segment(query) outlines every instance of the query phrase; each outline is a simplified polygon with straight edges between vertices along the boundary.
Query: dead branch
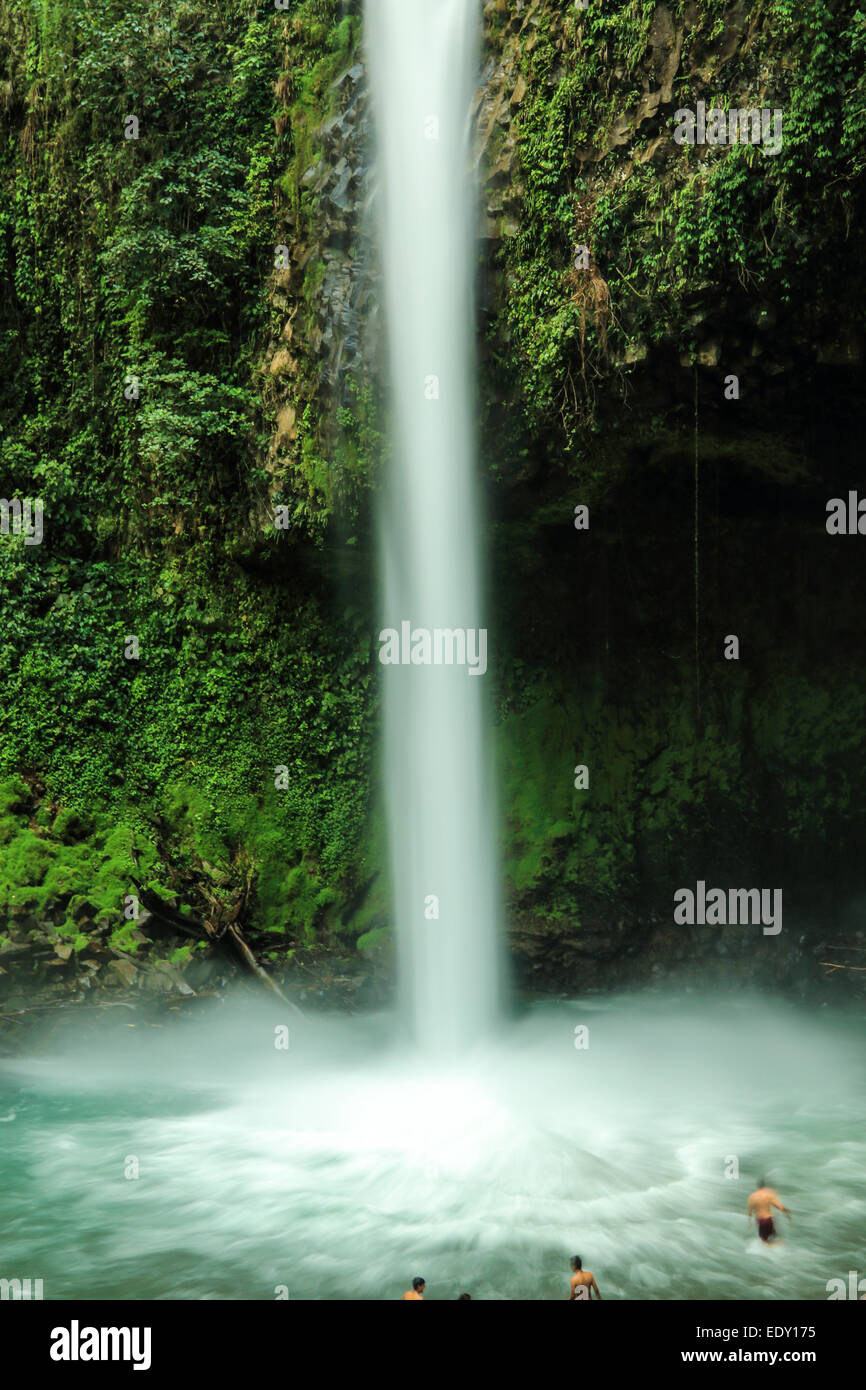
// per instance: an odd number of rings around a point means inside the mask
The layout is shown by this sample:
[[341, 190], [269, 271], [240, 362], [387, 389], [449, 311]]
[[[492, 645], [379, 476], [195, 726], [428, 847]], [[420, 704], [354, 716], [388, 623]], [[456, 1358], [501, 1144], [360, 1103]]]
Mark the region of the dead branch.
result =
[[[299, 1006], [287, 998], [259, 963], [243, 936], [242, 931], [236, 920], [232, 920], [217, 932], [207, 921], [183, 915], [152, 890], [146, 888], [133, 878], [133, 882], [138, 892], [140, 902], [155, 916], [187, 936], [197, 940], [205, 939], [218, 946], [229, 942], [245, 967], [271, 992], [275, 994], [293, 1013], [300, 1017], [305, 1016]], [[239, 901], [232, 916], [236, 918], [240, 905]]]
[[235, 922], [228, 926], [226, 933], [234, 945], [241, 959], [247, 967], [260, 981], [267, 988], [273, 993], [299, 1017], [303, 1017], [303, 1011], [295, 1004], [286, 997], [276, 984], [260, 965], [244, 939], [240, 929]]

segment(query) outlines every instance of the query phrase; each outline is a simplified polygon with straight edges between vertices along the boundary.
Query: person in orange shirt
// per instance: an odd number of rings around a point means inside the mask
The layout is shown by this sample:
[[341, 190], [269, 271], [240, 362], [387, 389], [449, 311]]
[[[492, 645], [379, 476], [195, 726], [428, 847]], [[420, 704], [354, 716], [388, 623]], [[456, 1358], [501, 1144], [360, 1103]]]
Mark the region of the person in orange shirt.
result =
[[401, 1301], [423, 1301], [423, 1296], [426, 1285], [424, 1278], [417, 1277], [412, 1280], [412, 1290], [405, 1292], [402, 1296]]
[[592, 1301], [592, 1290], [595, 1289], [596, 1299], [600, 1302], [601, 1296], [594, 1276], [591, 1272], [582, 1270], [582, 1262], [580, 1257], [574, 1256], [571, 1261], [571, 1266], [573, 1273], [570, 1283], [570, 1301]]

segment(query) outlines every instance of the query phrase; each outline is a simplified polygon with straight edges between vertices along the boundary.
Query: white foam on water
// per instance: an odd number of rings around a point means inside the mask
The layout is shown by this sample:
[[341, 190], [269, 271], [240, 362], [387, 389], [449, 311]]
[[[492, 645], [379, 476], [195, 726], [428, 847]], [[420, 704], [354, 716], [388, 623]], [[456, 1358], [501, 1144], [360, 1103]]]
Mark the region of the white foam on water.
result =
[[[295, 1299], [398, 1298], [415, 1273], [427, 1277], [429, 1298], [453, 1298], [463, 1289], [488, 1300], [567, 1297], [569, 1256], [580, 1253], [607, 1297], [649, 1299], [824, 1299], [828, 1279], [866, 1272], [865, 1022], [860, 1014], [809, 1009], [749, 995], [703, 997], [671, 994], [547, 1005], [497, 1031], [490, 1045], [467, 1052], [462, 1065], [393, 1044], [384, 1020], [320, 1018], [292, 1027], [289, 1052], [272, 1047], [278, 1011], [237, 1006], [170, 1035], [130, 1034], [110, 1054], [85, 1050], [3, 1071], [23, 1122], [6, 1130], [11, 1181], [0, 1194], [6, 1265], [30, 1269], [46, 1280], [46, 1296], [269, 1298], [285, 1284]], [[777, 1187], [795, 1222], [778, 1221], [784, 1245], [763, 1247], [746, 1224], [745, 1197], [763, 1175]], [[587, 1051], [572, 1046], [576, 1023], [591, 1027]], [[126, 1155], [139, 1158], [139, 1180], [122, 1177]], [[739, 1180], [724, 1177], [731, 1155], [739, 1160]]]

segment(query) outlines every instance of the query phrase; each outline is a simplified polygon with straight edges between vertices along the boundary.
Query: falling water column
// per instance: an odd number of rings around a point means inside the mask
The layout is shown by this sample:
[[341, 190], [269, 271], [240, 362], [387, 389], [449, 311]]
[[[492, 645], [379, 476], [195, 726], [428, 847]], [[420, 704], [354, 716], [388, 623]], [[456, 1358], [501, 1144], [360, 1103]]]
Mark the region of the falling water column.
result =
[[452, 1053], [489, 1031], [495, 1017], [499, 988], [499, 877], [495, 844], [495, 813], [486, 752], [484, 646], [478, 551], [479, 527], [476, 495], [474, 315], [475, 189], [469, 170], [469, 114], [477, 73], [478, 4], [473, 0], [366, 0], [367, 40], [378, 148], [378, 212], [389, 356], [392, 459], [380, 517], [383, 627], [401, 636], [400, 664], [382, 667], [385, 739], [384, 766], [403, 1008], [421, 1045]]

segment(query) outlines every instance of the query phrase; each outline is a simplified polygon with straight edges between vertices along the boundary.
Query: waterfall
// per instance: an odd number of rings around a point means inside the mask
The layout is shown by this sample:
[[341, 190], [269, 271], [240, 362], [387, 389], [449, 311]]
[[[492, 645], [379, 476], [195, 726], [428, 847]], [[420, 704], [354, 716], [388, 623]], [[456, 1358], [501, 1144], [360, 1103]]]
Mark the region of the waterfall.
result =
[[474, 282], [476, 195], [470, 167], [470, 109], [477, 75], [480, 8], [476, 0], [366, 0], [368, 55], [377, 143], [377, 208], [388, 342], [391, 460], [383, 485], [380, 518], [382, 613], [380, 659], [394, 662], [383, 666], [384, 770], [402, 1006], [418, 1043], [453, 1053], [492, 1028], [499, 998], [499, 890], [494, 807], [485, 733], [487, 665], [480, 576], [475, 433]]

